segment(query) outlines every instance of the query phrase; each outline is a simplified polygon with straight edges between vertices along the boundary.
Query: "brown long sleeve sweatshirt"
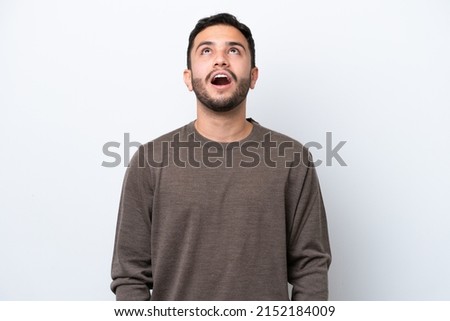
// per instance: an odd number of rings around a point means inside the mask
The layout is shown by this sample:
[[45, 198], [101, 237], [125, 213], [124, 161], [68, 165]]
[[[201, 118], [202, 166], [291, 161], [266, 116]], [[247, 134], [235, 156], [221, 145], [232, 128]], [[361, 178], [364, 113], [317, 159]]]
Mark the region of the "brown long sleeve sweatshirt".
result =
[[251, 134], [242, 141], [225, 144], [208, 140], [196, 131], [193, 122], [140, 147], [132, 159], [125, 175], [120, 203], [112, 268], [112, 289], [119, 300], [289, 300], [287, 282], [293, 285], [292, 300], [326, 300], [328, 296], [327, 274], [331, 258], [325, 212], [317, 176], [308, 151], [298, 142], [282, 134], [269, 130], [251, 120], [254, 125]]

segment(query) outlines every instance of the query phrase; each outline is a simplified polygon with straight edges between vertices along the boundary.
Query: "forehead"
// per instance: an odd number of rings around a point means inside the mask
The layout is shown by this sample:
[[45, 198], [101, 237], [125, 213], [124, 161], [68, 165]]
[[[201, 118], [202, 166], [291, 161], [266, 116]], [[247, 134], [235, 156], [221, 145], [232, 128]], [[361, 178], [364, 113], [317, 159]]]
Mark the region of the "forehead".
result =
[[240, 31], [234, 27], [227, 25], [215, 25], [206, 28], [199, 33], [197, 35], [194, 40], [194, 48], [202, 42], [208, 41], [219, 44], [226, 42], [238, 42], [243, 44], [248, 49], [248, 44], [246, 39]]

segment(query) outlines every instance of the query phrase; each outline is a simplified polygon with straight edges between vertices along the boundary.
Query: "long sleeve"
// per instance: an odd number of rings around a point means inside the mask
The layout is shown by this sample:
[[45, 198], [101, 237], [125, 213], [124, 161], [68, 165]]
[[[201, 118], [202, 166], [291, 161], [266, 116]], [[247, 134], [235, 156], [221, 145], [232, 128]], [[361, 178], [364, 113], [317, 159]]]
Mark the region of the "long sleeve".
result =
[[293, 285], [292, 296], [292, 300], [312, 301], [328, 300], [328, 269], [331, 262], [331, 255], [325, 210], [322, 199], [318, 178], [313, 164], [310, 161], [306, 171], [293, 168], [290, 174], [290, 189], [288, 192], [288, 208], [291, 212], [290, 219], [288, 223], [288, 281]]
[[113, 280], [111, 284], [111, 289], [116, 295], [116, 300], [149, 300], [152, 286], [151, 251], [151, 212], [153, 196], [151, 181], [150, 171], [145, 161], [145, 155], [143, 146], [141, 146], [132, 159], [126, 172], [124, 179], [121, 196], [117, 223], [111, 274]]

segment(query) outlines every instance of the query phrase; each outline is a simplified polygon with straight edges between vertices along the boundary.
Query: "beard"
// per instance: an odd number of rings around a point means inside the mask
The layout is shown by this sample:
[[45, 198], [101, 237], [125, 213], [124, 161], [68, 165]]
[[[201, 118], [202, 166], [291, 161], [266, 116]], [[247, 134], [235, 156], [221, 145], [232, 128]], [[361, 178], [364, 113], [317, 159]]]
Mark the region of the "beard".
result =
[[[214, 98], [209, 95], [206, 88], [205, 83], [202, 79], [192, 77], [192, 84], [193, 90], [198, 100], [205, 106], [209, 109], [216, 112], [224, 112], [231, 111], [242, 103], [245, 99], [248, 93], [250, 86], [251, 82], [250, 77], [242, 79], [238, 81], [234, 73], [229, 72], [237, 83], [237, 87], [234, 92], [230, 96], [224, 97]], [[205, 82], [209, 81], [210, 76], [208, 75]]]

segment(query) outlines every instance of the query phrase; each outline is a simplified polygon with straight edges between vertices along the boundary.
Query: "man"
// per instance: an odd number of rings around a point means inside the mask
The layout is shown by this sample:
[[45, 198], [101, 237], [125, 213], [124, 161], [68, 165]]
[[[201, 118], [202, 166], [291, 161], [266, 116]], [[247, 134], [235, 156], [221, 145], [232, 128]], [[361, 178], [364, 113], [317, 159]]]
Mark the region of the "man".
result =
[[218, 14], [199, 21], [190, 35], [184, 81], [189, 90], [195, 92], [197, 99], [197, 120], [140, 147], [134, 156], [125, 175], [120, 204], [112, 269], [112, 289], [118, 300], [289, 300], [288, 282], [293, 285], [292, 300], [326, 300], [328, 296], [327, 273], [331, 258], [325, 214], [318, 181], [309, 153], [300, 143], [286, 136], [263, 127], [251, 119], [246, 119], [246, 97], [249, 90], [254, 88], [258, 77], [258, 70], [255, 64], [255, 50], [251, 30], [230, 14]]

